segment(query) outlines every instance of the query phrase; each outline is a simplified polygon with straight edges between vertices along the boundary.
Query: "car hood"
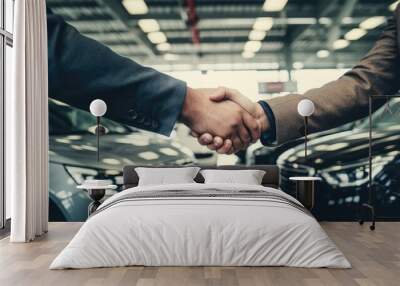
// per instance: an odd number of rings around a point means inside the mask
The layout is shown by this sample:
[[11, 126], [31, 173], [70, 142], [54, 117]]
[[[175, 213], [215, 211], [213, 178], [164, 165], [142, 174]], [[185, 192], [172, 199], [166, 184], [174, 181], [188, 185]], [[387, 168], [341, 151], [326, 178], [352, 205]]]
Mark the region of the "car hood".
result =
[[[300, 144], [293, 148], [283, 153], [278, 160], [278, 165], [291, 164], [296, 164], [314, 168], [320, 170], [335, 165], [351, 164], [351, 162], [364, 161], [368, 159], [369, 149], [369, 130], [353, 130], [332, 134], [311, 140], [308, 144], [308, 155], [306, 161], [304, 157], [304, 143]], [[387, 155], [393, 158], [394, 152], [398, 152], [400, 139], [400, 126], [394, 126], [383, 131], [372, 131], [372, 140], [373, 155], [377, 156], [381, 159]]]
[[108, 134], [100, 137], [100, 162], [97, 161], [97, 137], [91, 134], [79, 135], [64, 135], [50, 136], [49, 143], [49, 157], [51, 162], [76, 166], [121, 170], [124, 165], [171, 164], [183, 164], [192, 163], [194, 159], [193, 154], [189, 149], [171, 140], [165, 139], [160, 136], [154, 136], [139, 132], [136, 132], [124, 135], [112, 135]]
[[[282, 153], [290, 148], [300, 145], [304, 140], [300, 138], [275, 146], [259, 146], [258, 148], [254, 148], [249, 152], [254, 152], [258, 156], [262, 155], [267, 156], [272, 153]], [[320, 138], [324, 136], [327, 136], [331, 134], [336, 134], [353, 129], [355, 125], [356, 126], [364, 122], [364, 119], [354, 122], [345, 124], [341, 126], [335, 128], [322, 131], [308, 135], [308, 140], [312, 140]]]

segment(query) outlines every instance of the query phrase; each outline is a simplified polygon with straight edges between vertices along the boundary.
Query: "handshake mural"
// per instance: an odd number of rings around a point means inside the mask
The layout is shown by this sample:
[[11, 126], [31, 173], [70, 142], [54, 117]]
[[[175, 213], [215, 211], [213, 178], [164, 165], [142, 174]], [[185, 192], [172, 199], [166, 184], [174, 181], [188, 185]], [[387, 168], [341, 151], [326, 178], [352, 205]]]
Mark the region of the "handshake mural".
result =
[[260, 138], [261, 134], [270, 128], [269, 122], [263, 109], [259, 103], [253, 102], [236, 90], [223, 87], [213, 89], [194, 89], [188, 88], [181, 115], [181, 121], [191, 129], [191, 134], [196, 137], [201, 145], [206, 145], [209, 149], [214, 150], [221, 154], [232, 154], [247, 147], [249, 144], [254, 143]]

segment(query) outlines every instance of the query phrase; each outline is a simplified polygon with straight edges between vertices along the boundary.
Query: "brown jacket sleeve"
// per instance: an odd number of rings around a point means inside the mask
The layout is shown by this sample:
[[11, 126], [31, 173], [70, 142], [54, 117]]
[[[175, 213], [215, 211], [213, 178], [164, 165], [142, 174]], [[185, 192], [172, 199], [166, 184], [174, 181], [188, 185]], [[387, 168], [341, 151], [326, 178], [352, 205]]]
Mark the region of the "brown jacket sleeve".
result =
[[[329, 83], [319, 88], [310, 90], [303, 95], [296, 94], [275, 98], [267, 101], [271, 108], [275, 117], [276, 125], [276, 140], [278, 144], [303, 136], [304, 125], [303, 118], [298, 115], [297, 108], [298, 102], [302, 99], [307, 98], [313, 101], [315, 105], [315, 112], [309, 119], [309, 127], [310, 132], [316, 132], [333, 128], [364, 117], [368, 115], [369, 95], [381, 95], [394, 94], [399, 90], [400, 84], [400, 66], [396, 25], [399, 25], [394, 20], [390, 20], [386, 28], [374, 46], [366, 56], [351, 70], [335, 81]], [[374, 104], [374, 108], [380, 107], [386, 100], [377, 100]]]

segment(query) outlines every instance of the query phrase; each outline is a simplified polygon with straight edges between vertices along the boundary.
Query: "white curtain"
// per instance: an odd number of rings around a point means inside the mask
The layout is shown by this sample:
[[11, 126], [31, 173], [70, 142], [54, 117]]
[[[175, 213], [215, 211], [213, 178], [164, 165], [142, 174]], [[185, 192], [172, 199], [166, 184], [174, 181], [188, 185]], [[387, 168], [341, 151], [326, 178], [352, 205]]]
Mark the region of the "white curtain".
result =
[[45, 0], [16, 0], [15, 4], [14, 33], [14, 46], [13, 50], [14, 62], [13, 80], [12, 84], [13, 90], [10, 97], [6, 99], [6, 185], [11, 191], [11, 233], [10, 242], [26, 242], [30, 241], [46, 232], [48, 228], [48, 87], [47, 54], [47, 33]]

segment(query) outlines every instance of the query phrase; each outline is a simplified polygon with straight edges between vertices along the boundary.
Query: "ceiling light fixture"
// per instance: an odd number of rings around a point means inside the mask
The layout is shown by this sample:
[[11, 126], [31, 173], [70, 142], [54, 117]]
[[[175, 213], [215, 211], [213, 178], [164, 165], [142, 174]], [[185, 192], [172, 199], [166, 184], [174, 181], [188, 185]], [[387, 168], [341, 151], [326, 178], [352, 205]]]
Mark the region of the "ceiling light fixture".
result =
[[351, 41], [357, 40], [364, 36], [367, 32], [366, 30], [358, 28], [354, 28], [345, 34], [344, 38], [347, 40], [353, 40]]
[[256, 41], [260, 41], [264, 39], [266, 35], [266, 32], [264, 31], [256, 30], [252, 30], [249, 35], [249, 40]]
[[138, 24], [140, 28], [141, 28], [143, 32], [147, 33], [159, 31], [160, 29], [160, 27], [158, 23], [155, 19], [142, 19], [138, 21]]
[[125, 8], [129, 14], [134, 15], [139, 15], [148, 13], [148, 8], [144, 0], [123, 0], [122, 3], [122, 4]]
[[289, 0], [266, 0], [263, 6], [263, 10], [269, 12], [275, 12], [282, 11], [286, 5], [288, 1]]
[[343, 49], [349, 46], [350, 42], [348, 40], [344, 39], [339, 39], [335, 41], [334, 41], [333, 45], [333, 49], [337, 50], [339, 49]]
[[271, 29], [273, 25], [273, 18], [269, 17], [259, 17], [261, 18], [256, 18], [255, 23], [254, 21], [253, 28], [254, 30], [267, 31]]
[[367, 19], [360, 23], [360, 28], [367, 30], [375, 29], [377, 27], [385, 23], [386, 19], [384, 16], [375, 16]]
[[396, 1], [390, 5], [389, 6], [389, 10], [391, 11], [395, 11], [397, 7], [397, 6], [400, 2], [400, 1]]
[[328, 50], [319, 50], [316, 54], [318, 58], [325, 58], [329, 57], [330, 53]]
[[162, 32], [152, 32], [148, 34], [147, 35], [148, 39], [154, 44], [158, 44], [167, 42], [167, 39], [164, 33]]
[[348, 25], [353, 23], [353, 18], [351, 17], [344, 17], [342, 20], [342, 24], [346, 24]]
[[179, 55], [170, 53], [166, 53], [164, 56], [164, 60], [169, 61], [174, 61], [179, 59]]
[[244, 47], [244, 50], [247, 52], [252, 52], [254, 53], [260, 50], [261, 46], [262, 45], [260, 41], [250, 41], [246, 42], [246, 43]]
[[344, 69], [346, 65], [343, 63], [337, 63], [336, 68], [339, 69]]
[[319, 24], [328, 26], [332, 24], [332, 19], [327, 17], [322, 17], [318, 19], [318, 22]]
[[317, 23], [317, 19], [316, 18], [308, 17], [300, 18], [295, 17], [291, 18], [287, 18], [286, 23], [288, 25], [313, 25]]
[[162, 51], [166, 51], [170, 50], [171, 46], [169, 43], [166, 42], [164, 43], [159, 44], [156, 46], [157, 50]]
[[294, 62], [293, 64], [293, 68], [296, 69], [303, 69], [304, 68], [304, 64], [301, 62]]
[[243, 51], [242, 53], [242, 57], [247, 59], [252, 58], [256, 55], [252, 52], [248, 51]]

